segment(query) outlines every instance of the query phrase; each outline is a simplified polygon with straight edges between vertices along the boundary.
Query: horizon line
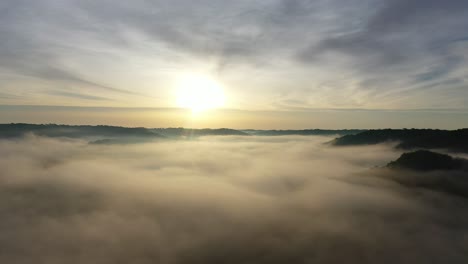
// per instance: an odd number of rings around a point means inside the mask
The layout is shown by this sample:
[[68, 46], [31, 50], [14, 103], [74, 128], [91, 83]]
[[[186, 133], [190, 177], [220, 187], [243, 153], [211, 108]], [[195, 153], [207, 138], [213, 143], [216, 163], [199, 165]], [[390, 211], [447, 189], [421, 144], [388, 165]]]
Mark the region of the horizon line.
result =
[[375, 128], [342, 128], [338, 129], [324, 128], [313, 128], [291, 129], [260, 129], [246, 128], [240, 129], [225, 127], [215, 127], [217, 128], [209, 127], [200, 128], [186, 127], [156, 127], [134, 126], [125, 126], [111, 125], [101, 124], [97, 125], [87, 124], [76, 124], [54, 123], [37, 123], [15, 122], [10, 122], [8, 123], [0, 123], [0, 125], [44, 125], [67, 126], [87, 126], [96, 127], [100, 126], [109, 127], [134, 128], [157, 129], [180, 129], [178, 128], [193, 130], [202, 130], [206, 129], [213, 130], [226, 129], [238, 131], [305, 131], [310, 130], [333, 131], [349, 131], [354, 130], [359, 131], [384, 130], [431, 130], [452, 131], [468, 129], [468, 127], [462, 127], [454, 129], [427, 128], [393, 128], [389, 127]]

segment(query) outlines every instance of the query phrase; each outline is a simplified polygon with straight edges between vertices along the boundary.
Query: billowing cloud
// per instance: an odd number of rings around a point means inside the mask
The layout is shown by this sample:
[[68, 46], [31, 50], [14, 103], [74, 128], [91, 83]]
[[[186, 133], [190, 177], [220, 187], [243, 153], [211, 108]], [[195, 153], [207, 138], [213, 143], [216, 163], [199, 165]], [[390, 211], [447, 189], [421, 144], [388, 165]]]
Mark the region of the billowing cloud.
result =
[[383, 165], [399, 156], [389, 145], [335, 148], [322, 144], [332, 139], [323, 137], [207, 137], [192, 141], [162, 141], [144, 144], [99, 146], [78, 140], [41, 138], [32, 135], [22, 139], [0, 141], [0, 197], [0, 261], [7, 263], [210, 263], [389, 263], [398, 262], [465, 263], [467, 258], [466, 248], [468, 228], [464, 220], [468, 215], [464, 197], [401, 185], [373, 167]]

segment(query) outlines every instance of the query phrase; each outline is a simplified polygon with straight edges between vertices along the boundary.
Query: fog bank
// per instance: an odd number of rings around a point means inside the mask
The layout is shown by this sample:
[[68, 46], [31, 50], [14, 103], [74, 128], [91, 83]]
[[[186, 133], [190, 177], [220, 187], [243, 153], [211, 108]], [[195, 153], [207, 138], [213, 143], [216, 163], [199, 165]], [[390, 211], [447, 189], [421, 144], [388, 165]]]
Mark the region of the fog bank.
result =
[[337, 148], [322, 144], [332, 139], [327, 137], [206, 137], [191, 141], [167, 141], [129, 145], [92, 145], [80, 140], [42, 138], [31, 135], [23, 139], [0, 140], [0, 263], [263, 263], [467, 263], [468, 225], [465, 220], [468, 216], [467, 199], [458, 196], [403, 184], [393, 180], [403, 172], [376, 169], [401, 155], [387, 145]]

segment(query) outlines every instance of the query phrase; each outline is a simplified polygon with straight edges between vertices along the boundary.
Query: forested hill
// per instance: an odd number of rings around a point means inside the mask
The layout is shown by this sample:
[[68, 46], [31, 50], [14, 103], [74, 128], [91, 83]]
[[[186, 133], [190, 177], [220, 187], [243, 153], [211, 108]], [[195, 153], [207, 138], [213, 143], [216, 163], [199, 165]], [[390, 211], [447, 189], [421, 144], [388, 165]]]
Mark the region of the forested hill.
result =
[[83, 125], [74, 126], [70, 125], [44, 124], [26, 124], [19, 123], [15, 124], [0, 124], [0, 138], [11, 138], [24, 136], [29, 133], [41, 136], [54, 137], [85, 138], [96, 138], [100, 139], [117, 138], [191, 138], [205, 136], [276, 136], [299, 135], [307, 136], [322, 135], [330, 136], [356, 134], [365, 130], [327, 130], [317, 129], [295, 130], [240, 130], [225, 128], [212, 129], [208, 128], [203, 129], [181, 128], [150, 128], [138, 127], [134, 128], [102, 125], [97, 126]]
[[333, 145], [338, 146], [367, 145], [376, 144], [387, 142], [399, 142], [396, 148], [407, 149], [446, 149], [452, 151], [464, 152], [468, 153], [468, 129], [453, 130], [414, 129], [393, 129], [371, 130], [352, 135], [346, 135], [336, 139], [332, 143]]
[[315, 129], [293, 130], [255, 130], [251, 129], [249, 130], [242, 130], [245, 132], [252, 135], [263, 136], [279, 136], [296, 135], [307, 136], [318, 135], [322, 136], [351, 135], [366, 131], [367, 130], [351, 129], [335, 130], [319, 129]]
[[21, 137], [27, 134], [34, 134], [39, 136], [54, 137], [83, 138], [108, 139], [131, 138], [141, 138], [145, 139], [162, 138], [198, 137], [203, 136], [228, 135], [247, 136], [247, 133], [237, 130], [224, 128], [216, 129], [199, 129], [177, 128], [161, 128], [153, 129], [141, 127], [130, 128], [130, 127], [109, 126], [99, 125], [97, 126], [83, 125], [74, 126], [70, 125], [44, 124], [0, 124], [0, 138], [10, 138]]
[[145, 128], [140, 127], [136, 128], [132, 128], [113, 126], [90, 126], [86, 125], [76, 126], [65, 125], [47, 124], [0, 124], [0, 138], [11, 138], [24, 136], [26, 134], [31, 133], [39, 136], [56, 137], [81, 138], [104, 137], [142, 137], [149, 138], [162, 137], [162, 135], [153, 132]]
[[404, 153], [396, 160], [391, 162], [385, 167], [386, 171], [375, 172], [374, 175], [380, 176], [394, 181], [405, 186], [412, 188], [416, 187], [464, 197], [468, 199], [468, 160], [426, 150], [419, 150], [412, 152]]
[[460, 170], [464, 168], [468, 161], [464, 159], [459, 158], [455, 158], [449, 155], [434, 152], [425, 150], [420, 150], [412, 152], [404, 153], [396, 160], [388, 163], [387, 167], [393, 169], [407, 169], [421, 171], [448, 170]]

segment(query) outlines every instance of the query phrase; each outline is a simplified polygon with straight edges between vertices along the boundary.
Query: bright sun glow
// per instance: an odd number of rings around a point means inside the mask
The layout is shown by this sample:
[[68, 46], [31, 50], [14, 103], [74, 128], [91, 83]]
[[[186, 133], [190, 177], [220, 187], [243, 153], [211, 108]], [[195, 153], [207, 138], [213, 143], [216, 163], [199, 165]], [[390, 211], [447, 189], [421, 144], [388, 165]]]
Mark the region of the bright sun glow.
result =
[[177, 89], [176, 97], [178, 106], [184, 108], [192, 109], [192, 112], [198, 112], [221, 107], [225, 104], [225, 98], [223, 90], [219, 83], [218, 83], [213, 79], [206, 76], [198, 75], [189, 75], [180, 79]]

